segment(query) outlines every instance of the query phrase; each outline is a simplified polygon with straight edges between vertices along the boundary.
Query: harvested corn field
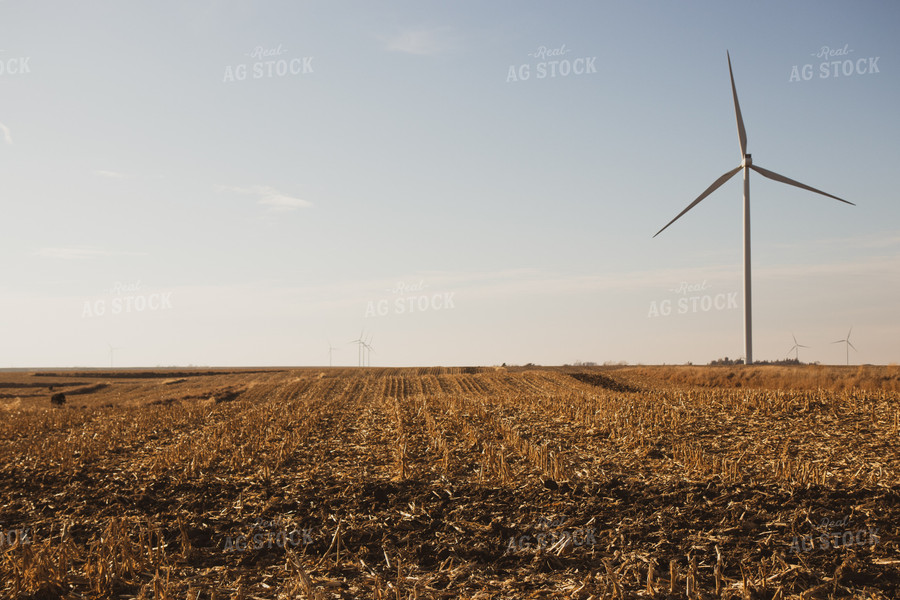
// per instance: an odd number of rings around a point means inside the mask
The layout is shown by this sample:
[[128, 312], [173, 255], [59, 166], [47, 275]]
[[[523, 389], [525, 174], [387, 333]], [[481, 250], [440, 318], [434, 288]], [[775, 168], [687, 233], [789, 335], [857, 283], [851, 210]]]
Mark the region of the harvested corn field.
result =
[[[894, 390], [848, 388], [716, 387], [674, 382], [673, 370], [635, 369], [495, 369], [465, 368], [7, 372], [0, 375], [0, 592], [4, 598], [565, 598], [900, 598], [900, 485], [900, 399]], [[741, 381], [749, 371], [766, 367], [734, 368]], [[829, 380], [842, 381], [840, 368]]]

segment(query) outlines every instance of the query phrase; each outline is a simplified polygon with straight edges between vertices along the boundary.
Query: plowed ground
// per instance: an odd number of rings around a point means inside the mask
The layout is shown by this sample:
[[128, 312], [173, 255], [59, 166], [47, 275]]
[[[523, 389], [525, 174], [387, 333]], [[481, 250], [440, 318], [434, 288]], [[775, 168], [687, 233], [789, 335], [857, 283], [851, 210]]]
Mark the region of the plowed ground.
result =
[[[896, 392], [695, 388], [654, 377], [652, 369], [426, 369], [295, 369], [0, 373], [0, 594], [5, 598], [574, 598], [900, 598], [900, 486], [900, 401]], [[51, 407], [51, 394], [64, 392], [66, 404]]]

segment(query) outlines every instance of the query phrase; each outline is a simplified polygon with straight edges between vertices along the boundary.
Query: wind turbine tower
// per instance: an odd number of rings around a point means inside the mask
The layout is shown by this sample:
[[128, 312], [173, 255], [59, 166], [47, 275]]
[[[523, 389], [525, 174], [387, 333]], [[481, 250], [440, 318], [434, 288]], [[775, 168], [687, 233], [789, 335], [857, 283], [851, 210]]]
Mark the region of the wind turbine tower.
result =
[[849, 367], [849, 349], [852, 347], [855, 351], [859, 351], [852, 344], [849, 339], [852, 331], [852, 327], [851, 327], [845, 339], [838, 340], [831, 343], [846, 343], [846, 363]]
[[113, 347], [111, 344], [107, 343], [109, 350], [110, 364], [110, 368], [114, 368], [114, 353], [116, 350], [120, 350], [124, 348], [117, 347]]
[[333, 351], [338, 350], [341, 348], [334, 347], [330, 344], [330, 340], [329, 342], [329, 367], [333, 367], [332, 355]]
[[742, 160], [740, 165], [717, 179], [698, 197], [664, 227], [655, 234], [654, 238], [696, 205], [730, 179], [739, 171], [743, 171], [743, 246], [744, 336], [745, 364], [752, 364], [751, 272], [750, 231], [750, 198], [749, 177], [751, 169], [767, 178], [832, 198], [841, 202], [852, 205], [852, 203], [817, 189], [793, 180], [753, 164], [751, 154], [747, 153], [747, 138], [736, 91], [730, 57], [727, 52], [728, 63]]
[[795, 358], [799, 364], [799, 348], [807, 348], [809, 346], [801, 345], [797, 342], [796, 338], [792, 333], [792, 337], [794, 341], [794, 345], [788, 352], [788, 356], [791, 351], [795, 351]]
[[365, 352], [366, 342], [363, 336], [364, 334], [364, 330], [362, 330], [359, 338], [351, 341], [347, 343], [356, 343], [358, 346], [358, 366], [362, 367], [365, 366]]
[[369, 339], [363, 343], [364, 349], [365, 366], [372, 366], [370, 361], [371, 357], [371, 352], [374, 352], [374, 347], [371, 345], [372, 337], [370, 333]]

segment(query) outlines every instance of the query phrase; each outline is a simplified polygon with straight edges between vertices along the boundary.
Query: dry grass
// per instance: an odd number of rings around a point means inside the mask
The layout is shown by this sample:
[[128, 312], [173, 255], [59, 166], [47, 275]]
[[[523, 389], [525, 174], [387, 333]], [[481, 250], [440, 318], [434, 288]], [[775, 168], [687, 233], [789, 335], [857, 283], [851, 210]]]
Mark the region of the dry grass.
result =
[[[897, 368], [733, 367], [637, 367], [618, 369], [363, 369], [31, 374], [0, 374], [0, 498], [0, 531], [31, 529], [29, 542], [0, 546], [0, 596], [7, 598], [582, 598], [900, 598], [896, 523], [900, 514], [900, 399], [892, 387], [877, 382], [896, 382]], [[879, 532], [845, 547], [824, 535], [840, 519], [845, 530]], [[50, 383], [55, 391], [80, 390], [64, 407], [49, 407]], [[590, 530], [592, 543], [575, 544], [570, 533]], [[791, 545], [815, 535], [812, 551], [799, 551]]]
[[739, 365], [735, 366], [678, 366], [626, 367], [615, 371], [622, 376], [643, 379], [658, 380], [662, 382], [716, 388], [758, 388], [788, 390], [807, 390], [846, 391], [850, 390], [900, 392], [900, 365], [876, 366], [869, 365], [846, 366], [801, 365], [797, 366]]

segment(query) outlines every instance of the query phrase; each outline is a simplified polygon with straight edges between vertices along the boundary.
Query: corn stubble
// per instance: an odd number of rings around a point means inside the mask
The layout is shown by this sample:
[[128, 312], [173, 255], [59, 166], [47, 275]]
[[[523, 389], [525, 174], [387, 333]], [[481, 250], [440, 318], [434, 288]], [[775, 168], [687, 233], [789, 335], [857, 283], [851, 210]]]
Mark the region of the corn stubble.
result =
[[[110, 380], [101, 373], [2, 374], [0, 381], [7, 390], [0, 398], [0, 532], [30, 527], [32, 537], [0, 545], [0, 595], [5, 598], [522, 598], [531, 596], [569, 598], [900, 598], [896, 531], [900, 458], [900, 401], [894, 388], [864, 389], [847, 384], [891, 376], [839, 368], [803, 376], [797, 390], [784, 385], [783, 373], [740, 368], [683, 371], [642, 367], [610, 369], [485, 369], [471, 368], [280, 370], [135, 374]], [[819, 543], [823, 520], [842, 520], [847, 530], [881, 529], [880, 537], [848, 548]], [[82, 406], [52, 407], [36, 390], [36, 381], [81, 388]], [[791, 540], [815, 534], [815, 549], [798, 552]], [[554, 530], [542, 531], [538, 522], [553, 518]]]

